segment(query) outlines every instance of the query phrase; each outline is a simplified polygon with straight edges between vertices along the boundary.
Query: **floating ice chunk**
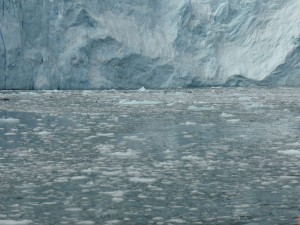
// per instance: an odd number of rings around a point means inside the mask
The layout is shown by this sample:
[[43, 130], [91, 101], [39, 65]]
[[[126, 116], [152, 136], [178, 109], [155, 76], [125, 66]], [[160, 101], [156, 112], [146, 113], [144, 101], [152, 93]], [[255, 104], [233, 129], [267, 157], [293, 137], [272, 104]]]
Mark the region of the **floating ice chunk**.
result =
[[96, 135], [98, 136], [105, 137], [114, 137], [114, 133], [97, 133]]
[[176, 223], [181, 224], [186, 223], [186, 221], [182, 219], [171, 219], [167, 221], [170, 223]]
[[201, 111], [201, 109], [193, 105], [191, 107], [190, 105], [187, 109], [190, 111]]
[[224, 118], [229, 118], [234, 116], [232, 114], [228, 114], [223, 112], [220, 116]]
[[279, 176], [280, 179], [295, 179], [295, 176], [291, 176], [283, 175], [284, 176]]
[[118, 103], [121, 105], [155, 105], [164, 103], [160, 101], [148, 100], [141, 101], [133, 100], [129, 101], [131, 100], [122, 100]]
[[150, 184], [151, 185], [148, 185], [147, 189], [148, 188], [153, 191], [164, 191], [164, 189], [156, 186], [154, 186]]
[[195, 161], [201, 160], [203, 159], [197, 156], [187, 155], [189, 156], [183, 156], [182, 159], [184, 160], [193, 161], [197, 160]]
[[69, 179], [74, 180], [83, 180], [89, 178], [85, 176], [74, 176]]
[[123, 139], [135, 141], [144, 141], [145, 139], [144, 138], [140, 138], [136, 136], [124, 136]]
[[23, 92], [19, 92], [20, 95], [25, 95], [36, 96], [40, 96], [40, 94], [36, 92], [24, 91]]
[[155, 221], [164, 220], [164, 218], [162, 217], [155, 217], [151, 219]]
[[80, 208], [65, 208], [65, 211], [74, 212], [79, 212], [83, 210]]
[[109, 195], [113, 198], [119, 198], [119, 199], [123, 197], [125, 193], [124, 191], [118, 190], [119, 191], [107, 192], [100, 192], [106, 195]]
[[90, 90], [86, 90], [82, 91], [82, 96], [90, 96], [94, 93]]
[[10, 132], [8, 133], [3, 134], [6, 136], [12, 136], [16, 135], [16, 133]]
[[80, 172], [88, 175], [91, 175], [93, 171], [92, 170], [91, 168], [87, 168], [89, 169], [84, 169]]
[[193, 138], [193, 135], [185, 135], [182, 137], [187, 138]]
[[13, 118], [0, 118], [0, 124], [9, 124], [14, 125], [12, 124], [17, 124], [21, 121], [19, 119]]
[[79, 129], [74, 129], [74, 131], [81, 132], [89, 132], [90, 130], [91, 129], [83, 128], [77, 128]]
[[77, 222], [76, 225], [92, 225], [96, 223], [92, 221], [80, 221], [82, 222]]
[[136, 183], [152, 183], [156, 181], [156, 179], [154, 178], [150, 178], [136, 177], [133, 177], [129, 178], [130, 181]]
[[112, 150], [113, 150], [115, 146], [113, 145], [99, 144], [101, 145], [97, 145], [95, 148], [95, 150], [99, 151], [103, 153], [108, 153]]
[[119, 203], [120, 202], [121, 202], [125, 200], [123, 198], [115, 197], [111, 199], [113, 200], [111, 201]]
[[143, 87], [142, 86], [140, 89], [137, 90], [143, 92], [147, 90]]
[[230, 119], [226, 121], [229, 123], [237, 123], [241, 120], [239, 119]]
[[60, 177], [55, 179], [54, 178], [54, 182], [59, 183], [63, 183], [68, 182], [68, 179], [70, 178], [66, 177]]
[[52, 133], [47, 131], [46, 131], [45, 131], [38, 132], [38, 135], [43, 136], [48, 136]]
[[39, 186], [33, 183], [25, 183], [27, 184], [23, 184], [21, 185], [16, 187], [16, 188], [25, 189], [29, 189], [38, 187]]
[[92, 181], [90, 181], [85, 184], [81, 184], [80, 187], [85, 188], [90, 188], [95, 186], [95, 183]]
[[209, 166], [210, 163], [209, 163], [201, 158], [197, 156], [189, 155], [187, 156], [183, 156], [182, 159], [187, 161], [191, 161], [189, 162], [194, 163], [198, 165], [198, 166], [205, 167]]
[[147, 196], [143, 194], [140, 194], [136, 197], [143, 199], [149, 198]]
[[243, 204], [234, 206], [236, 208], [249, 208], [252, 206], [249, 204]]
[[181, 123], [181, 125], [191, 126], [196, 125], [198, 124], [194, 122], [190, 122], [188, 121], [184, 123]]
[[216, 109], [212, 106], [205, 106], [197, 107], [193, 105], [191, 107], [190, 105], [187, 109], [190, 111], [208, 111]]
[[286, 145], [293, 146], [300, 146], [300, 143], [298, 142], [294, 142], [296, 143], [289, 143]]
[[197, 107], [193, 105], [191, 107], [190, 105], [187, 109], [191, 111], [208, 111], [216, 109], [212, 106], [205, 106]]
[[116, 176], [121, 174], [123, 172], [120, 170], [116, 170], [118, 171], [102, 171], [102, 175], [107, 176]]
[[91, 140], [98, 137], [94, 135], [91, 136], [85, 137], [84, 140], [88, 140], [86, 141]]
[[110, 220], [112, 221], [108, 221], [104, 224], [111, 225], [118, 224], [122, 222], [119, 220]]
[[54, 205], [58, 204], [58, 202], [43, 202], [42, 205]]
[[130, 149], [129, 149], [125, 152], [114, 152], [109, 155], [120, 157], [128, 157], [135, 156], [136, 154], [136, 152], [134, 150]]
[[300, 157], [300, 150], [296, 150], [290, 149], [292, 150], [281, 150], [277, 152], [279, 153], [288, 155], [292, 155], [295, 156]]
[[28, 220], [15, 221], [13, 220], [0, 220], [0, 225], [23, 225], [32, 224], [33, 222], [34, 221]]

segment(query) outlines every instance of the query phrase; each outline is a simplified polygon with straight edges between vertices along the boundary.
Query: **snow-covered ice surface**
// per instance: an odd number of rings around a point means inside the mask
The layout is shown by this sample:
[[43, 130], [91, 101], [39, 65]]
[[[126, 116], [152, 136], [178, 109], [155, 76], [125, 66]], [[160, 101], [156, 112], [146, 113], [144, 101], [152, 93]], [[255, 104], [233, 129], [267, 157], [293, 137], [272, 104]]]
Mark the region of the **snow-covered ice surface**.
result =
[[300, 214], [300, 128], [300, 89], [286, 88], [271, 89], [261, 88], [234, 88], [222, 89], [207, 88], [170, 91], [76, 91], [2, 92], [0, 95], [11, 100], [0, 102], [0, 177], [0, 224], [204, 224], [208, 225], [245, 224], [296, 224], [296, 219]]

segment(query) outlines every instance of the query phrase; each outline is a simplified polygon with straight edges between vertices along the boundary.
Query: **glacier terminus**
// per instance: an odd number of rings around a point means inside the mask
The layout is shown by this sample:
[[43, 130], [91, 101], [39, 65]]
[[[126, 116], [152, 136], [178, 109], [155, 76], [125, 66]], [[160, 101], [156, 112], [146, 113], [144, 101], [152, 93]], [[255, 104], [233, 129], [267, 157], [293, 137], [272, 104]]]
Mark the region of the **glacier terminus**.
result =
[[300, 4], [299, 0], [174, 0], [83, 0], [79, 1], [59, 0], [0, 0], [0, 89], [136, 89], [141, 87], [158, 89], [163, 88], [217, 86], [254, 86], [258, 85], [285, 86], [298, 86], [300, 82], [299, 76], [300, 66]]

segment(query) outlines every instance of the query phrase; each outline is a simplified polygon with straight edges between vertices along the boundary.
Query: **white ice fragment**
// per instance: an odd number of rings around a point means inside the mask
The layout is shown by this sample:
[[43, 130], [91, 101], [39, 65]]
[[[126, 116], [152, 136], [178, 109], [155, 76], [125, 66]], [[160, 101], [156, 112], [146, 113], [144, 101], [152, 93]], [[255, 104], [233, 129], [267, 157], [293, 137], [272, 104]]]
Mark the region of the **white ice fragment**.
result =
[[122, 100], [118, 103], [121, 105], [154, 105], [161, 104], [164, 103], [160, 101], [148, 100], [141, 101], [133, 100]]
[[190, 105], [187, 109], [190, 111], [201, 111], [201, 109], [193, 105], [191, 107]]
[[0, 118], [0, 124], [8, 124], [12, 125], [17, 124], [21, 121], [20, 120], [15, 118]]
[[68, 179], [70, 178], [66, 177], [58, 177], [60, 178], [56, 178], [54, 181], [54, 182], [59, 183], [63, 183], [68, 182]]
[[31, 224], [34, 222], [30, 220], [22, 220], [18, 221], [12, 220], [0, 220], [0, 225], [24, 225]]
[[281, 150], [277, 152], [279, 153], [288, 155], [292, 155], [295, 156], [300, 157], [300, 150], [296, 150], [293, 149], [289, 150]]
[[102, 137], [114, 137], [114, 133], [98, 133], [95, 135]]
[[85, 174], [90, 175], [92, 174], [92, 169], [90, 168], [86, 169], [83, 169], [81, 172]]
[[291, 179], [291, 180], [295, 179], [295, 176], [290, 176], [282, 175], [284, 176], [279, 176], [280, 179]]
[[25, 91], [23, 92], [19, 92], [20, 95], [29, 95], [34, 97], [35, 96], [40, 96], [40, 94], [36, 92]]
[[152, 183], [156, 181], [156, 179], [154, 178], [150, 178], [136, 177], [133, 177], [129, 178], [130, 181], [136, 183]]
[[43, 136], [48, 136], [52, 133], [47, 131], [46, 131], [45, 131], [38, 132], [38, 135]]
[[65, 208], [65, 211], [74, 212], [79, 212], [83, 210], [80, 208]]
[[42, 205], [55, 205], [59, 202], [43, 202]]
[[136, 152], [134, 150], [130, 149], [129, 149], [125, 152], [114, 152], [109, 155], [120, 157], [131, 157], [136, 155]]
[[87, 140], [91, 140], [98, 137], [94, 135], [90, 136], [88, 136], [83, 139], [85, 140], [89, 141]]
[[181, 125], [192, 126], [197, 125], [197, 123], [188, 121], [184, 123], [181, 123]]
[[77, 180], [83, 180], [89, 178], [85, 176], [74, 176], [69, 179], [74, 180], [76, 181]]
[[220, 116], [224, 118], [229, 118], [234, 116], [232, 114], [228, 114], [223, 112]]
[[5, 136], [13, 136], [17, 134], [13, 132], [8, 132], [10, 133], [4, 133]]
[[230, 119], [226, 121], [229, 123], [237, 123], [241, 120], [237, 119]]
[[110, 220], [112, 221], [108, 221], [104, 224], [108, 225], [111, 225], [118, 224], [122, 221], [119, 220]]
[[147, 196], [143, 194], [140, 194], [136, 197], [143, 199], [149, 198]]
[[209, 162], [208, 162], [197, 156], [189, 155], [187, 156], [183, 156], [182, 159], [187, 161], [191, 161], [190, 162], [202, 167], [207, 167], [209, 166]]
[[236, 208], [249, 208], [252, 206], [248, 204], [243, 204], [234, 206]]
[[140, 138], [136, 136], [124, 136], [123, 139], [135, 141], [144, 141], [145, 139], [144, 138]]
[[26, 183], [24, 184], [23, 184], [19, 186], [15, 187], [17, 188], [24, 189], [30, 189], [38, 187], [39, 186], [33, 183]]
[[151, 219], [155, 221], [164, 220], [164, 218], [162, 217], [155, 217]]
[[185, 135], [182, 137], [187, 138], [192, 138], [194, 136], [192, 135]]
[[123, 198], [115, 197], [111, 199], [113, 200], [111, 201], [118, 203], [124, 201], [124, 199]]
[[138, 91], [143, 92], [147, 90], [143, 87], [142, 86], [139, 90], [138, 88]]
[[118, 171], [102, 171], [102, 175], [107, 176], [116, 176], [121, 174], [123, 172], [120, 170], [116, 170]]
[[190, 111], [208, 111], [216, 109], [212, 106], [205, 106], [197, 107], [193, 105], [191, 107], [190, 105], [187, 109]]
[[295, 146], [299, 147], [300, 145], [300, 143], [298, 142], [294, 142], [296, 143], [289, 143], [286, 145], [291, 146]]
[[171, 219], [167, 221], [170, 223], [176, 223], [181, 224], [186, 223], [186, 221], [182, 219]]
[[125, 193], [126, 192], [119, 190], [118, 191], [106, 192], [100, 192], [106, 195], [108, 195], [112, 197], [114, 201], [118, 201], [119, 202], [123, 200], [122, 196], [123, 197]]
[[182, 158], [183, 160], [192, 161], [196, 161], [201, 160], [203, 159], [197, 156], [187, 155], [189, 156], [183, 156]]
[[92, 225], [96, 223], [92, 221], [80, 221], [82, 222], [77, 222], [76, 225]]

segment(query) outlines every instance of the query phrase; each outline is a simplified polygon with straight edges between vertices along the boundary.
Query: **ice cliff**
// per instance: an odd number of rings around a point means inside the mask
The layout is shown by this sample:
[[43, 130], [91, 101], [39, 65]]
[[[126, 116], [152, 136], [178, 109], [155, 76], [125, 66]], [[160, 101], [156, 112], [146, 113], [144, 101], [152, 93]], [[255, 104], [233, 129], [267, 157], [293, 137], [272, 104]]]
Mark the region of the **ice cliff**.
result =
[[84, 89], [139, 88], [143, 86], [147, 88], [164, 88], [210, 86], [215, 85], [235, 86], [248, 85], [300, 85], [300, 0], [76, 0], [0, 0], [0, 89]]

